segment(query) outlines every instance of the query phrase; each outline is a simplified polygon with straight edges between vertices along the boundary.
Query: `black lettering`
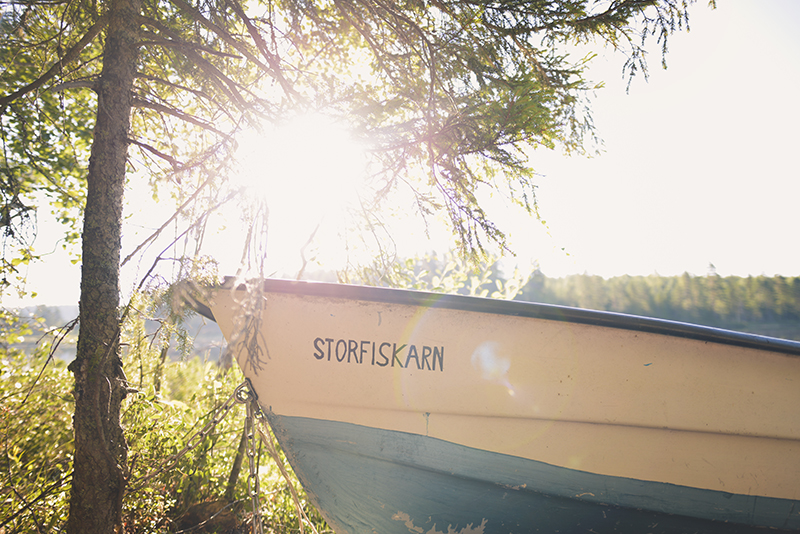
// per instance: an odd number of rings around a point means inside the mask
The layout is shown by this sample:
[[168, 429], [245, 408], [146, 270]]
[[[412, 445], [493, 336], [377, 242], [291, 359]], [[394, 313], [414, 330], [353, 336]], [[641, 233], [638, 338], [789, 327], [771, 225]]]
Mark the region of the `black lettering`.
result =
[[323, 339], [318, 337], [314, 341], [314, 345], [315, 349], [314, 356], [317, 360], [322, 360], [324, 357], [324, 352], [321, 346], [324, 341]]
[[408, 368], [410, 359], [412, 358], [415, 359], [418, 369], [421, 369], [417, 351], [415, 345], [410, 345], [405, 365], [406, 368]]
[[383, 342], [379, 347], [378, 353], [383, 359], [383, 364], [379, 361], [377, 365], [382, 367], [388, 365], [389, 361], [389, 358], [385, 355], [383, 351], [384, 347], [390, 347], [390, 344], [387, 342]]
[[[342, 339], [337, 341], [336, 346], [335, 352], [336, 358], [338, 362], [342, 362], [347, 355], [347, 341]], [[343, 345], [343, 350], [340, 357], [340, 351], [339, 349], [340, 345]]]
[[[409, 368], [412, 358], [415, 362], [418, 370], [444, 371], [444, 346], [434, 347], [424, 345], [420, 348], [412, 344], [403, 344], [399, 346], [395, 343], [383, 342], [379, 343], [374, 341], [366, 340], [340, 339], [316, 337], [313, 341], [313, 355], [316, 360], [321, 361], [326, 359], [330, 362], [334, 354], [337, 362], [351, 362], [363, 365], [365, 355], [371, 353], [371, 365], [377, 365], [381, 367], [389, 366], [391, 360], [391, 367]], [[407, 349], [404, 360], [402, 353]]]
[[[365, 343], [368, 347], [370, 343], [369, 341], [364, 341], [362, 340], [360, 344], [360, 355], [359, 362], [357, 363], [362, 363], [363, 365], [363, 358], [365, 353], [368, 352], [368, 349], [365, 349]], [[374, 343], [373, 345], [373, 361], [374, 359]]]
[[422, 353], [422, 369], [427, 368], [428, 370], [432, 370], [430, 364], [428, 360], [432, 353], [431, 347], [427, 346], [423, 346]]
[[399, 349], [396, 346], [396, 344], [393, 344], [393, 350], [392, 367], [394, 367], [394, 362], [397, 361], [398, 365], [402, 368], [403, 366], [402, 361], [397, 357], [400, 351], [402, 351], [406, 346], [406, 344], [401, 345]]
[[433, 348], [433, 359], [432, 357], [433, 365], [432, 370], [436, 371], [436, 365], [437, 359], [439, 362], [440, 371], [443, 371], [444, 346], [440, 347], [442, 348], [436, 347]]

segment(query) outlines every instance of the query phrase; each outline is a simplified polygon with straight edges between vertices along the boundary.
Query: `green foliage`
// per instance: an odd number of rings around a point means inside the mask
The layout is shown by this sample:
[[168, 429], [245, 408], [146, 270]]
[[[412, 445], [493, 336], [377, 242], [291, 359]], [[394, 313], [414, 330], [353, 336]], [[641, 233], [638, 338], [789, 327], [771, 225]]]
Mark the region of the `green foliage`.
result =
[[686, 274], [670, 277], [652, 276], [625, 276], [606, 279], [597, 276], [577, 275], [560, 278], [549, 278], [537, 271], [528, 281], [517, 298], [523, 300], [619, 312], [708, 325], [800, 340], [800, 328], [796, 327], [800, 319], [800, 277], [756, 277], [720, 276], [713, 272], [701, 277]]
[[[184, 448], [188, 438], [203, 427], [213, 410], [225, 401], [241, 380], [241, 374], [234, 372], [222, 372], [215, 364], [192, 361], [167, 364], [163, 380], [169, 393], [163, 397], [156, 394], [151, 384], [129, 396], [123, 411], [123, 424], [126, 429], [129, 446], [129, 464], [134, 490], [137, 485], [135, 481]], [[128, 495], [125, 501], [124, 521], [127, 532], [152, 532], [179, 519], [192, 505], [221, 497], [225, 490], [226, 478], [232, 464], [238, 442], [237, 438], [243, 417], [241, 409], [236, 409], [217, 425], [216, 429], [193, 450], [178, 462], [153, 479], [143, 488]]]
[[[558, 147], [579, 152], [594, 133], [584, 94], [594, 86], [581, 77], [586, 63], [561, 53], [562, 42], [598, 40], [615, 46], [627, 42], [631, 59], [640, 57], [645, 38], [654, 32], [666, 47], [666, 36], [683, 25], [690, 0], [624, 0], [608, 4], [584, 0], [561, 0], [553, 2], [479, 1], [401, 2], [313, 2], [289, 0], [250, 5], [237, 1], [144, 0], [140, 2], [54, 2], [36, 0], [5, 5], [0, 26], [0, 133], [2, 140], [0, 227], [3, 233], [3, 281], [14, 282], [16, 256], [33, 259], [34, 252], [24, 231], [35, 194], [42, 194], [68, 228], [67, 240], [76, 240], [80, 211], [87, 201], [84, 248], [81, 341], [75, 371], [80, 387], [110, 388], [107, 415], [86, 395], [78, 396], [75, 424], [87, 444], [113, 450], [124, 475], [124, 441], [116, 425], [122, 389], [118, 366], [110, 365], [98, 380], [84, 383], [83, 364], [116, 346], [117, 273], [120, 215], [113, 207], [122, 203], [123, 163], [128, 161], [129, 176], [166, 186], [177, 202], [174, 245], [183, 240], [199, 249], [208, 212], [237, 194], [225, 181], [237, 132], [265, 120], [276, 124], [306, 112], [318, 112], [346, 122], [370, 147], [374, 203], [364, 200], [364, 213], [371, 217], [390, 192], [409, 185], [419, 214], [445, 213], [462, 253], [482, 252], [486, 241], [505, 247], [505, 234], [486, 216], [475, 192], [481, 187], [504, 183], [518, 203], [535, 213], [535, 186], [525, 151], [530, 146]], [[167, 313], [163, 333], [152, 338], [136, 319], [126, 325], [123, 341], [135, 363], [137, 391], [123, 407], [129, 424], [135, 426], [163, 414], [172, 439], [208, 412], [217, 398], [209, 393], [192, 401], [207, 411], [180, 414], [161, 407], [169, 376], [165, 357], [178, 322]], [[155, 510], [177, 510], [221, 487], [211, 466], [224, 456], [219, 439], [209, 436], [179, 480], [162, 481], [175, 501], [152, 501]], [[91, 514], [97, 507], [117, 506], [116, 494], [94, 495], [109, 498], [103, 505], [79, 503], [75, 521], [113, 517], [116, 513]], [[126, 503], [131, 524], [160, 529], [155, 518]], [[468, 280], [448, 266], [433, 285], [445, 288]], [[97, 120], [97, 133], [117, 131], [128, 138], [110, 143], [105, 135], [92, 136], [96, 118], [113, 117], [113, 125]], [[127, 60], [114, 61], [111, 44], [124, 37], [135, 41], [124, 48]], [[101, 57], [125, 74], [137, 70], [129, 88], [130, 76], [100, 75]], [[132, 432], [146, 449], [131, 448], [131, 465], [156, 444]], [[479, 273], [469, 280], [471, 293], [484, 294], [487, 278]], [[92, 195], [88, 196], [84, 179], [90, 147], [92, 152]], [[109, 423], [102, 434], [89, 431], [94, 419]], [[169, 224], [165, 222], [136, 252], [143, 251]], [[72, 495], [80, 497], [99, 485], [86, 483]], [[209, 378], [204, 374], [195, 391], [207, 391]], [[511, 295], [516, 288], [497, 285], [497, 291]], [[253, 240], [266, 238], [253, 223]], [[93, 465], [82, 453], [75, 464]], [[159, 254], [153, 267], [167, 258]], [[90, 441], [103, 435], [105, 443]], [[112, 96], [123, 96], [115, 106]]]
[[[223, 501], [240, 440], [244, 419], [244, 408], [237, 405], [216, 427], [213, 431], [175, 465], [169, 467], [138, 489], [136, 479], [142, 477], [184, 448], [190, 438], [206, 424], [242, 380], [241, 372], [237, 368], [223, 369], [216, 363], [194, 359], [182, 362], [172, 362], [164, 367], [163, 396], [156, 394], [152, 384], [133, 393], [122, 412], [129, 443], [129, 460], [133, 491], [125, 498], [124, 517], [125, 532], [161, 532], [168, 526], [189, 528], [199, 504]], [[297, 515], [287, 484], [267, 455], [261, 453], [259, 475], [262, 491], [262, 513], [267, 531], [284, 532], [299, 530]], [[229, 503], [239, 525], [250, 520], [251, 502], [247, 497], [247, 458], [233, 492], [234, 500]], [[324, 523], [305, 497], [297, 480], [293, 477], [292, 482], [301, 492], [304, 510], [318, 526], [323, 527]]]
[[[123, 336], [127, 350], [124, 359], [131, 387], [121, 414], [129, 445], [129, 491], [124, 499], [123, 518], [125, 533], [154, 533], [193, 527], [195, 522], [209, 518], [196, 511], [230, 504], [228, 519], [239, 526], [251, 521], [251, 505], [247, 495], [247, 460], [232, 490], [232, 502], [224, 500], [244, 424], [244, 408], [237, 404], [212, 432], [176, 463], [157, 469], [187, 445], [189, 439], [209, 421], [217, 408], [227, 400], [242, 379], [241, 371], [194, 357], [161, 362], [164, 336], [144, 327], [141, 314], [134, 314]], [[72, 456], [73, 381], [64, 361], [55, 357], [47, 363], [50, 344], [25, 345], [29, 351], [18, 350], [19, 343], [43, 326], [45, 321], [23, 320], [9, 312], [3, 312], [0, 353], [0, 468], [2, 499], [0, 505], [0, 533], [57, 531], [67, 517]], [[261, 504], [266, 532], [299, 531], [298, 518], [287, 483], [264, 450], [260, 456]], [[291, 482], [299, 489], [304, 510], [320, 532], [328, 528], [310, 504], [295, 477]], [[187, 354], [193, 354], [190, 340], [183, 331]], [[143, 483], [137, 482], [154, 470], [160, 472]]]
[[531, 275], [516, 268], [508, 280], [499, 274], [499, 258], [485, 256], [483, 261], [471, 261], [464, 258], [456, 252], [449, 251], [440, 258], [436, 253], [396, 261], [387, 266], [377, 263], [353, 273], [344, 272], [339, 274], [340, 278], [347, 283], [356, 283], [452, 294], [458, 294], [509, 300], [515, 298]]
[[[15, 98], [4, 98], [0, 108], [0, 133], [3, 150], [0, 161], [0, 198], [2, 214], [0, 225], [4, 239], [20, 247], [4, 251], [4, 259], [9, 252], [32, 254], [30, 244], [35, 233], [35, 218], [31, 217], [37, 201], [44, 198], [59, 220], [66, 225], [65, 237], [68, 242], [75, 242], [79, 236], [79, 215], [85, 200], [85, 185], [83, 177], [88, 160], [94, 122], [94, 95], [90, 92], [75, 92], [66, 96], [55, 88], [78, 84], [84, 84], [96, 74], [100, 63], [94, 60], [100, 53], [99, 42], [87, 47], [84, 51], [88, 59], [81, 66], [56, 64], [49, 90], [35, 86], [36, 81], [55, 58], [62, 58], [94, 21], [94, 12], [73, 3], [67, 5], [43, 4], [34, 8], [26, 4], [12, 3], [4, 6], [0, 30], [0, 64], [4, 65], [0, 78], [0, 95], [11, 96], [24, 86], [36, 88]], [[4, 270], [16, 266], [4, 265]]]
[[[410, 187], [421, 215], [443, 211], [463, 252], [481, 250], [487, 241], [505, 247], [505, 236], [478, 204], [476, 189], [503, 183], [518, 203], [535, 213], [535, 184], [526, 151], [529, 146], [559, 147], [568, 152], [582, 152], [595, 136], [586, 94], [596, 85], [582, 77], [589, 58], [568, 56], [565, 46], [578, 42], [618, 48], [627, 59], [630, 75], [644, 67], [644, 43], [652, 36], [665, 48], [669, 34], [687, 27], [689, 0], [628, 0], [606, 4], [587, 0], [540, 3], [459, 1], [379, 3], [364, 1], [323, 3], [288, 0], [261, 4], [235, 1], [190, 3], [183, 0], [144, 0], [140, 11], [139, 50], [130, 133], [130, 175], [172, 195], [178, 203], [193, 199], [181, 209], [184, 220], [201, 227], [204, 211], [232, 194], [225, 182], [237, 133], [264, 122], [280, 123], [311, 110], [344, 122], [370, 147], [373, 199], [365, 199], [365, 215], [374, 220], [378, 205], [395, 189]], [[0, 131], [3, 147], [0, 225], [22, 250], [31, 246], [23, 231], [39, 192], [68, 227], [68, 241], [79, 238], [77, 223], [85, 200], [85, 174], [95, 121], [97, 85], [111, 5], [81, 2], [42, 2], [9, 3], [0, 24]], [[3, 251], [3, 259], [16, 253], [16, 248]], [[3, 273], [14, 268], [6, 261]]]
[[[198, 522], [209, 518], [206, 513], [219, 511], [221, 506], [229, 506], [218, 515], [238, 525], [250, 520], [251, 505], [247, 495], [247, 458], [234, 487], [229, 487], [244, 424], [244, 409], [238, 405], [203, 439], [176, 464], [165, 469], [141, 488], [136, 481], [183, 449], [191, 438], [215, 416], [215, 412], [230, 396], [243, 377], [237, 366], [227, 367], [231, 362], [204, 361], [194, 356], [192, 341], [185, 328], [186, 319], [177, 306], [186, 287], [178, 284], [163, 288], [155, 287], [133, 300], [123, 336], [129, 343], [125, 360], [130, 383], [134, 388], [123, 409], [122, 417], [129, 445], [130, 492], [125, 501], [123, 518], [126, 532], [156, 532], [168, 527], [177, 529], [193, 527]], [[259, 473], [262, 489], [268, 498], [262, 497], [262, 512], [267, 527], [280, 532], [299, 528], [297, 516], [285, 479], [276, 477], [277, 468], [263, 453]], [[322, 520], [303, 496], [306, 513], [321, 524]], [[178, 345], [178, 361], [167, 358], [168, 350], [174, 344]], [[293, 478], [292, 483], [299, 489], [299, 482]], [[226, 495], [233, 497], [230, 502], [224, 499]]]
[[617, 312], [705, 325], [790, 339], [800, 340], [800, 277], [767, 276], [747, 277], [721, 277], [712, 270], [707, 276], [696, 277], [686, 273], [680, 276], [623, 276], [607, 279], [591, 275], [573, 275], [561, 278], [549, 278], [537, 269], [532, 272], [522, 272], [517, 268], [507, 281], [501, 273], [497, 259], [488, 257], [484, 262], [470, 263], [450, 251], [441, 258], [435, 254], [396, 261], [387, 266], [378, 263], [352, 274], [340, 273], [342, 281], [436, 292], [518, 300]]
[[64, 362], [57, 360], [51, 362], [40, 376], [48, 357], [41, 349], [27, 354], [14, 348], [0, 347], [0, 471], [2, 494], [0, 505], [0, 532], [56, 531], [64, 518], [67, 505], [73, 448], [71, 427], [72, 401], [72, 380]]
[[0, 308], [0, 339], [2, 339], [0, 348], [5, 351], [12, 351], [11, 346], [21, 343], [25, 341], [25, 336], [29, 336], [33, 334], [33, 324], [29, 321], [25, 321], [15, 312]]

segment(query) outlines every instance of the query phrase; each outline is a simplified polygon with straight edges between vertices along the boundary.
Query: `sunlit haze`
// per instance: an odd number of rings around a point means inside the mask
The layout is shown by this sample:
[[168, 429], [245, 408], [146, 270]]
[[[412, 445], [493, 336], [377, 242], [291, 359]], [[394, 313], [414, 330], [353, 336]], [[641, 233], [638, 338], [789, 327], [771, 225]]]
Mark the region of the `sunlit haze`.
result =
[[[268, 209], [268, 233], [266, 237], [266, 274], [290, 275], [299, 271], [306, 260], [313, 269], [319, 259], [332, 265], [341, 264], [345, 261], [340, 237], [351, 222], [350, 212], [359, 207], [359, 199], [364, 197], [366, 157], [364, 147], [348, 133], [347, 128], [322, 115], [310, 114], [296, 117], [281, 125], [265, 125], [258, 131], [249, 131], [239, 139], [238, 159], [239, 169], [233, 180], [235, 185], [242, 188], [246, 198], [254, 203], [263, 202]], [[241, 206], [230, 205], [215, 222], [225, 222], [225, 230], [220, 234], [208, 236], [207, 250], [219, 255], [223, 272], [235, 273], [241, 255], [242, 239], [248, 220], [243, 220]]]
[[[720, 275], [800, 275], [800, 256], [795, 247], [800, 222], [800, 173], [795, 158], [800, 120], [800, 32], [800, 3], [795, 0], [722, 0], [713, 11], [701, 0], [690, 11], [691, 32], [671, 36], [667, 70], [661, 70], [657, 47], [650, 58], [650, 80], [634, 79], [628, 94], [621, 73], [623, 57], [609, 53], [597, 57], [586, 77], [606, 84], [592, 97], [594, 121], [603, 143], [599, 154], [590, 158], [545, 151], [532, 153], [530, 162], [538, 174], [538, 201], [546, 226], [513, 208], [499, 195], [487, 199], [488, 213], [510, 236], [510, 244], [523, 268], [535, 261], [547, 276], [589, 273], [604, 276], [690, 273], [704, 276], [712, 263]], [[341, 259], [342, 245], [335, 238], [342, 222], [342, 207], [354, 199], [363, 160], [358, 148], [338, 126], [314, 116], [242, 140], [242, 183], [270, 199], [269, 266], [280, 273], [300, 266], [300, 250], [319, 223], [314, 245], [307, 251], [333, 269]], [[35, 304], [76, 304], [79, 290], [78, 270], [59, 251], [29, 269], [29, 287], [39, 292]], [[445, 250], [452, 244], [439, 229], [429, 241], [417, 225], [394, 235], [401, 255]], [[56, 235], [45, 214], [39, 214], [42, 230], [35, 246], [40, 253], [54, 248]], [[242, 251], [236, 250], [219, 259], [234, 269]], [[221, 234], [220, 241], [232, 242], [242, 236]], [[19, 304], [9, 297], [3, 305]]]

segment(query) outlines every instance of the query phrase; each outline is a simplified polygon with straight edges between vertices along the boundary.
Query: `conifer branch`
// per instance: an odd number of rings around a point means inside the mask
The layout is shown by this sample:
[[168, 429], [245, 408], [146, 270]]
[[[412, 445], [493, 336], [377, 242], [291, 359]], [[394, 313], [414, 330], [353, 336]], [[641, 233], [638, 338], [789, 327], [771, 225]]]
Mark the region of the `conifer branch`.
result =
[[232, 121], [234, 118], [230, 111], [216, 99], [211, 95], [204, 91], [197, 89], [174, 83], [159, 77], [149, 74], [142, 73], [137, 74], [137, 78], [153, 82], [160, 85], [167, 87], [179, 92], [185, 92], [193, 95], [198, 98], [213, 104], [217, 109], [228, 116]]
[[[206, 18], [195, 8], [191, 6], [183, 0], [171, 0], [173, 4], [181, 10], [186, 15], [219, 37], [230, 46], [241, 53], [244, 57], [256, 65], [263, 71], [271, 75], [281, 86], [287, 96], [299, 96], [288, 81], [282, 74], [279, 63], [272, 54], [268, 54], [267, 60], [269, 65], [265, 64], [246, 47], [243, 43], [232, 36], [225, 30], [221, 28]], [[228, 0], [235, 11], [237, 6], [233, 0]], [[247, 18], [240, 6], [238, 6], [242, 14]], [[269, 52], [266, 49], [261, 52]]]
[[258, 50], [268, 63], [274, 75], [285, 93], [300, 96], [293, 88], [283, 75], [280, 63], [281, 61], [279, 56], [270, 52], [269, 48], [260, 33], [237, 0], [227, 0], [228, 4], [245, 25]]
[[96, 92], [97, 88], [97, 79], [83, 79], [81, 80], [74, 80], [66, 82], [53, 86], [50, 90], [54, 92], [60, 92], [65, 91], [70, 89], [83, 88], [87, 88], [92, 90]]
[[174, 171], [179, 171], [182, 165], [181, 162], [171, 156], [160, 151], [154, 147], [146, 143], [129, 138], [128, 142], [137, 146], [149, 152], [162, 159], [171, 165]]
[[166, 105], [148, 101], [138, 97], [133, 97], [132, 103], [134, 107], [141, 108], [150, 109], [157, 112], [172, 116], [181, 120], [195, 125], [203, 129], [214, 133], [225, 138], [229, 137], [229, 135], [217, 129], [212, 125], [192, 115]]
[[[223, 73], [209, 61], [193, 49], [193, 45], [187, 42], [187, 46], [180, 48], [187, 59], [192, 61], [208, 76], [210, 81], [232, 100], [232, 102], [241, 110], [247, 107], [246, 102], [239, 92], [240, 86]], [[147, 25], [157, 30], [168, 37], [175, 42], [185, 42], [178, 33], [168, 27], [160, 22], [150, 18], [145, 17], [141, 17], [142, 24]]]
[[186, 86], [174, 83], [154, 75], [143, 73], [137, 74], [137, 78], [153, 82], [157, 84], [165, 86], [180, 92], [187, 92], [205, 100], [216, 103], [213, 97], [204, 91]]
[[102, 15], [95, 24], [91, 26], [80, 40], [67, 51], [60, 60], [53, 64], [49, 70], [31, 83], [6, 96], [0, 98], [0, 114], [2, 114], [7, 106], [19, 98], [41, 87], [50, 80], [56, 77], [64, 65], [68, 64], [76, 60], [79, 56], [81, 52], [105, 27], [109, 21], [107, 15]]
[[388, 67], [384, 57], [385, 51], [369, 31], [367, 26], [361, 24], [362, 20], [357, 14], [352, 12], [352, 3], [339, 0], [333, 0], [334, 4], [342, 16], [361, 36], [365, 41], [372, 52], [374, 58], [380, 66], [382, 71], [394, 82], [398, 84], [400, 83]]
[[166, 39], [146, 31], [141, 31], [141, 35], [149, 39], [149, 41], [140, 41], [138, 46], [143, 47], [153, 44], [160, 46], [183, 50], [190, 49], [199, 52], [203, 52], [212, 55], [224, 58], [241, 59], [241, 56], [224, 52], [196, 43], [190, 42], [177, 38]]

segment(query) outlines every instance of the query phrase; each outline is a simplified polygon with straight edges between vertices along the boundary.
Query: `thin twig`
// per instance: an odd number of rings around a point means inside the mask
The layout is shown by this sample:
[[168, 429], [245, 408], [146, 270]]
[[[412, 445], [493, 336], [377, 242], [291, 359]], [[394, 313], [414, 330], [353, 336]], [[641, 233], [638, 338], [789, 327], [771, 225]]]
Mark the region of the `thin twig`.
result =
[[299, 495], [291, 479], [285, 466], [278, 453], [277, 448], [268, 429], [264, 428], [265, 424], [261, 418], [255, 418], [260, 424], [257, 425], [259, 434], [266, 445], [268, 452], [275, 462], [282, 475], [287, 483], [298, 514], [298, 522], [301, 534], [305, 534], [304, 521], [307, 521], [311, 529], [314, 534], [319, 534], [315, 527], [306, 514], [300, 502]]
[[80, 53], [106, 26], [108, 19], [108, 15], [102, 15], [95, 24], [91, 26], [80, 40], [72, 47], [67, 51], [61, 59], [51, 66], [49, 70], [31, 83], [6, 96], [0, 98], [0, 113], [12, 102], [24, 95], [37, 89], [59, 74], [64, 65], [70, 63], [79, 57]]
[[212, 125], [197, 118], [192, 115], [162, 104], [151, 102], [139, 97], [133, 97], [132, 104], [135, 107], [149, 109], [172, 116], [195, 125], [201, 128], [212, 132], [223, 137], [229, 137], [229, 135], [217, 129]]
[[[143, 248], [152, 241], [156, 239], [167, 226], [176, 219], [189, 204], [195, 200], [202, 190], [212, 182], [215, 177], [213, 174], [208, 177], [186, 201], [155, 231], [147, 238], [132, 252], [121, 262], [120, 267], [123, 266]], [[234, 196], [233, 192], [220, 203], [212, 209], [214, 209], [220, 205], [230, 200]]]
[[50, 349], [47, 359], [36, 378], [33, 382], [20, 406], [24, 405], [28, 399], [34, 388], [43, 374], [47, 366], [52, 360], [58, 348], [63, 340], [68, 334], [77, 324], [79, 320], [79, 317], [77, 317], [59, 329], [60, 333], [55, 339], [54, 345]]
[[67, 474], [63, 475], [55, 482], [44, 490], [34, 499], [27, 504], [23, 499], [23, 507], [0, 524], [0, 529], [2, 529], [26, 510], [32, 505], [46, 496], [54, 489], [60, 486], [68, 478], [72, 476], [72, 472]]
[[172, 167], [174, 171], [178, 171], [182, 166], [181, 162], [171, 156], [162, 152], [158, 150], [154, 147], [146, 143], [138, 141], [134, 139], [128, 138], [129, 143], [133, 144], [141, 148], [150, 152], [156, 156], [168, 162]]
[[226, 31], [215, 24], [205, 17], [196, 9], [183, 0], [172, 0], [172, 3], [178, 7], [183, 13], [194, 20], [219, 37], [230, 46], [239, 52], [263, 71], [272, 75], [281, 86], [288, 97], [296, 97], [300, 95], [293, 89], [280, 70], [280, 65], [274, 62], [274, 57], [267, 58], [271, 65], [267, 65], [260, 61], [258, 57], [251, 53], [244, 44], [234, 38]]

